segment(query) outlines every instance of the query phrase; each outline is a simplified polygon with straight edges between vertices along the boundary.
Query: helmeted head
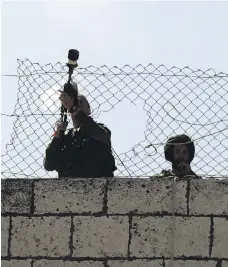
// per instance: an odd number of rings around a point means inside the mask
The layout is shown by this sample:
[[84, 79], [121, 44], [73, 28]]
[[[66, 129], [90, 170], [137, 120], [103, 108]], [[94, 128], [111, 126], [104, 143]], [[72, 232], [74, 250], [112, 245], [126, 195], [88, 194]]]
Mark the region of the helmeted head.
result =
[[164, 151], [166, 160], [167, 160], [173, 163], [178, 160], [180, 161], [184, 161], [188, 163], [189, 163], [193, 160], [195, 153], [195, 147], [193, 142], [191, 139], [191, 138], [184, 134], [180, 135], [178, 135], [174, 137], [169, 138], [165, 146]]
[[[91, 116], [91, 109], [88, 101], [84, 95], [80, 94], [78, 94], [78, 106], [85, 114], [89, 116], [90, 114]], [[75, 83], [72, 83], [73, 89], [78, 91], [78, 88], [77, 83], [73, 82]]]

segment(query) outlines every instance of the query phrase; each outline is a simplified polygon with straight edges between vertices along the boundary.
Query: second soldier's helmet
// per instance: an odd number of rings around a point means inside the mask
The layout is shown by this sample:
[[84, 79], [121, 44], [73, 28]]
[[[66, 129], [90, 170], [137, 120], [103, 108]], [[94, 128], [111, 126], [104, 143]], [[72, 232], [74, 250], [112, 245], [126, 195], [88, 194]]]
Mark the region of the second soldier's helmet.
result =
[[188, 160], [189, 164], [193, 159], [195, 154], [195, 147], [193, 142], [191, 139], [191, 138], [184, 134], [180, 135], [178, 135], [174, 137], [170, 137], [167, 142], [164, 149], [165, 157], [167, 161], [173, 162], [173, 147], [175, 146], [171, 144], [175, 144], [179, 143], [182, 144], [186, 143], [187, 149], [188, 147], [189, 156]]

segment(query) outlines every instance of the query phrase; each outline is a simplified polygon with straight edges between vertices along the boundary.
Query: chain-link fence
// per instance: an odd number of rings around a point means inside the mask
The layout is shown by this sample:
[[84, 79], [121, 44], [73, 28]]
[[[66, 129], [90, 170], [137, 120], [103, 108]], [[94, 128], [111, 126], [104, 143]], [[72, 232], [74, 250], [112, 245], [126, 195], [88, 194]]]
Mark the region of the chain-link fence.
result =
[[[74, 71], [73, 78], [78, 84], [80, 93], [84, 94], [89, 101], [93, 111], [92, 115], [95, 120], [102, 122], [99, 116], [105, 113], [110, 114], [115, 108], [116, 116], [112, 114], [110, 124], [106, 123], [112, 132], [111, 123], [116, 120], [121, 137], [118, 141], [120, 147], [137, 134], [139, 122], [146, 119], [146, 124], [139, 141], [122, 153], [117, 151], [113, 142], [117, 167], [115, 176], [151, 176], [158, 173], [163, 169], [170, 168], [170, 164], [164, 159], [164, 144], [170, 136], [185, 133], [195, 141], [196, 155], [192, 163], [192, 170], [201, 176], [228, 176], [228, 166], [228, 74], [222, 73], [217, 73], [212, 69], [206, 71], [198, 70], [193, 70], [187, 67], [181, 69], [176, 67], [168, 68], [163, 65], [157, 66], [150, 64], [146, 66], [140, 65], [133, 67], [126, 65], [122, 67], [92, 66], [84, 68], [79, 67]], [[53, 126], [60, 115], [60, 103], [57, 92], [67, 80], [67, 67], [59, 63], [54, 65], [50, 64], [42, 66], [27, 59], [23, 61], [18, 60], [18, 89], [17, 101], [14, 112], [15, 119], [10, 143], [7, 145], [6, 154], [2, 156], [2, 175], [7, 178], [24, 177], [32, 178], [57, 177], [57, 172], [46, 172], [43, 167], [43, 160], [46, 148], [51, 139], [53, 132]], [[127, 120], [122, 118], [123, 113], [127, 112], [132, 105], [140, 111], [134, 117], [130, 116]], [[133, 125], [135, 130], [130, 133], [122, 130], [122, 125]], [[118, 108], [123, 100], [125, 108], [118, 112]]]

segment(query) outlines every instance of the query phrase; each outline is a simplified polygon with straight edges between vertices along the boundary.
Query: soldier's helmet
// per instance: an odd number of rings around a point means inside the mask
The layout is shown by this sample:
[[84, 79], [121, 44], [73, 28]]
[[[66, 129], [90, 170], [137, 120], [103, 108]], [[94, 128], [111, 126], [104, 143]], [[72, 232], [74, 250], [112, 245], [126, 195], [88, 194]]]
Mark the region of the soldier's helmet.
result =
[[184, 134], [180, 135], [178, 135], [174, 137], [170, 137], [167, 141], [167, 142], [164, 148], [164, 152], [166, 160], [173, 162], [173, 149], [174, 145], [172, 144], [176, 144], [179, 143], [187, 146], [189, 154], [188, 163], [189, 163], [193, 160], [195, 153], [195, 147], [194, 143], [191, 138]]
[[[91, 115], [91, 110], [90, 105], [86, 97], [83, 95], [79, 93], [78, 94], [78, 99], [82, 104], [81, 106], [83, 111], [84, 111], [86, 115]], [[73, 90], [77, 91], [78, 93], [78, 86], [76, 82], [73, 82], [72, 85]]]

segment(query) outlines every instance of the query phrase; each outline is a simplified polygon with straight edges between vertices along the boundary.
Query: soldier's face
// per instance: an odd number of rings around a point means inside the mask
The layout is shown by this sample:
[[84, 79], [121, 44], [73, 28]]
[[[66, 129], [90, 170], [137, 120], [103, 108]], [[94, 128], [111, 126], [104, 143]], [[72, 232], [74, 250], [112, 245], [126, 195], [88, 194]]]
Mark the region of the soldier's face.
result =
[[177, 161], [175, 162], [180, 161], [187, 162], [188, 160], [188, 150], [186, 145], [174, 145], [173, 148], [173, 153], [174, 161]]

